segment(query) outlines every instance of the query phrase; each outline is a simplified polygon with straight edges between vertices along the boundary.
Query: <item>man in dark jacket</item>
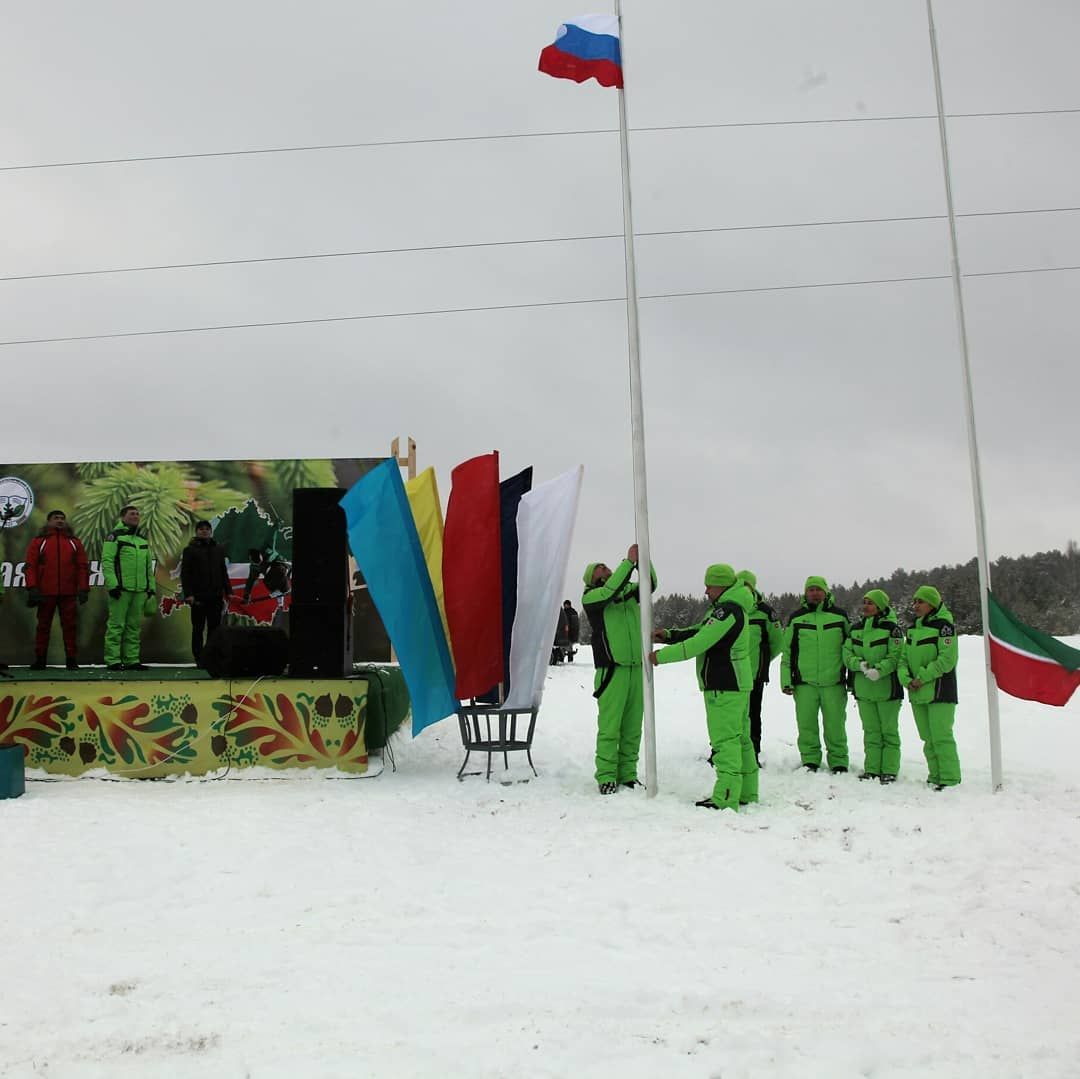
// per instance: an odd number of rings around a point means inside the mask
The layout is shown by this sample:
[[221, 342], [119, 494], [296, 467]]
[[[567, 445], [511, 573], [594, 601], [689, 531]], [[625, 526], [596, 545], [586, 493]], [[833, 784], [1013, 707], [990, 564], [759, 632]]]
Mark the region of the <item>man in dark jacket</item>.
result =
[[41, 670], [46, 669], [48, 646], [54, 615], [59, 609], [67, 669], [78, 669], [77, 654], [77, 604], [86, 603], [89, 593], [89, 567], [85, 549], [68, 524], [64, 511], [54, 510], [48, 513], [45, 526], [30, 542], [26, 551], [24, 573], [29, 605], [37, 608], [37, 623], [35, 639], [35, 658], [30, 669]]
[[569, 646], [567, 654], [567, 659], [572, 661], [575, 653], [575, 649], [580, 640], [580, 621], [579, 616], [570, 599], [564, 600], [563, 609], [567, 621], [568, 639]]
[[181, 586], [185, 601], [191, 606], [192, 634], [192, 652], [196, 666], [201, 666], [204, 643], [220, 624], [224, 602], [232, 593], [228, 574], [225, 550], [212, 539], [212, 525], [207, 520], [196, 523], [195, 536], [183, 552], [181, 563]]

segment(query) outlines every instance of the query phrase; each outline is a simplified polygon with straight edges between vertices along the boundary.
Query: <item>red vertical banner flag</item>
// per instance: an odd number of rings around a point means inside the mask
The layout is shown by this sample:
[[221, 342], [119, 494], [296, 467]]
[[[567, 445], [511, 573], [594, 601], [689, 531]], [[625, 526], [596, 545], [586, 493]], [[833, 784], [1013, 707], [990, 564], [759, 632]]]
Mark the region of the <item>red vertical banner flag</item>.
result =
[[499, 467], [498, 451], [468, 460], [453, 469], [443, 538], [443, 577], [445, 606], [456, 669], [455, 692], [460, 700], [480, 696], [503, 679], [502, 598]]

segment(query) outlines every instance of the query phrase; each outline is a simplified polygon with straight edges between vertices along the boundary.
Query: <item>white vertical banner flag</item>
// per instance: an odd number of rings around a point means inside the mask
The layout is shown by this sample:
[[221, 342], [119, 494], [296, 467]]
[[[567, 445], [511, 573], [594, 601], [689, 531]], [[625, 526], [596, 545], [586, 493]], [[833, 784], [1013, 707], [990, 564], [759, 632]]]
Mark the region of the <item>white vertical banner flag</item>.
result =
[[530, 709], [540, 704], [558, 618], [583, 475], [583, 466], [579, 466], [524, 494], [517, 512], [518, 547], [517, 608], [513, 627], [510, 656], [510, 693], [503, 707], [509, 709]]

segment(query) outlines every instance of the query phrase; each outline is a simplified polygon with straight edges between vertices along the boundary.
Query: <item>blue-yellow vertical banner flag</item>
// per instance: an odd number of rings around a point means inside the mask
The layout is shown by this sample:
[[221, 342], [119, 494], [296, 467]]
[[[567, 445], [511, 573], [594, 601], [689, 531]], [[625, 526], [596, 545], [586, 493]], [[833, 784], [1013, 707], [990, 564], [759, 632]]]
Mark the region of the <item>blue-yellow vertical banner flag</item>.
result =
[[440, 614], [406, 491], [396, 461], [390, 458], [362, 477], [341, 499], [347, 523], [350, 546], [395, 651], [410, 694], [414, 735], [433, 723], [456, 712], [459, 703], [453, 693], [454, 672]]

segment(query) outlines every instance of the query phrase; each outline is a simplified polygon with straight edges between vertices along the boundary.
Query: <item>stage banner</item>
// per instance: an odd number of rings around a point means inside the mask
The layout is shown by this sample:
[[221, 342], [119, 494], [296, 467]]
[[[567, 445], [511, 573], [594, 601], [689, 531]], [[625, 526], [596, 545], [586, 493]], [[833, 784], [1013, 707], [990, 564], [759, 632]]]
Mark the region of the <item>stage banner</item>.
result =
[[201, 775], [257, 766], [275, 769], [316, 767], [363, 775], [369, 764], [364, 735], [369, 681], [357, 679], [314, 681], [294, 679], [132, 681], [120, 683], [59, 681], [50, 682], [10, 681], [0, 684], [0, 741], [24, 746], [27, 767], [73, 776], [100, 769], [132, 779], [188, 774]]
[[[159, 462], [0, 463], [0, 584], [6, 594], [0, 609], [0, 662], [19, 664], [33, 661], [37, 611], [26, 604], [25, 562], [30, 542], [41, 534], [48, 512], [62, 509], [73, 533], [84, 545], [90, 566], [90, 596], [77, 610], [78, 659], [83, 663], [102, 663], [107, 603], [101, 559], [103, 543], [116, 526], [121, 508], [130, 504], [141, 511], [141, 532], [149, 542], [158, 601], [156, 613], [143, 619], [142, 632], [143, 663], [191, 663], [189, 610], [180, 594], [179, 567], [183, 550], [193, 537], [195, 521], [211, 520], [215, 541], [226, 548], [232, 592], [225, 621], [241, 624], [281, 624], [291, 603], [292, 495], [295, 488], [338, 487], [345, 491], [385, 458]], [[389, 658], [389, 642], [360, 578], [353, 596], [355, 658], [380, 662]], [[64, 664], [59, 615], [53, 624], [48, 661]]]

